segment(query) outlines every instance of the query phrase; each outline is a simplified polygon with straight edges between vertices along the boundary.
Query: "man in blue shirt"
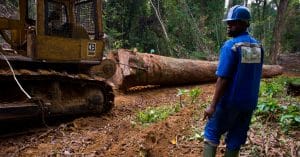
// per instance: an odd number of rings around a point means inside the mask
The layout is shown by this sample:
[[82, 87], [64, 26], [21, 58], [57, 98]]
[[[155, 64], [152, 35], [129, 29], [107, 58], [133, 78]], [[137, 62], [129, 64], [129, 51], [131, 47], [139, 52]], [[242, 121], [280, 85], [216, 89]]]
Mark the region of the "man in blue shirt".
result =
[[221, 135], [227, 133], [225, 138], [226, 148], [225, 157], [237, 157], [239, 154], [240, 147], [245, 143], [252, 115], [255, 109], [257, 104], [260, 80], [262, 72], [263, 58], [263, 50], [259, 42], [249, 35], [247, 31], [251, 17], [249, 9], [243, 6], [237, 5], [229, 9], [227, 16], [227, 18], [223, 20], [227, 23], [227, 34], [231, 39], [225, 42], [221, 49], [219, 63], [216, 73], [218, 77], [215, 92], [211, 104], [206, 108], [203, 119], [209, 118], [208, 119], [204, 132], [204, 136], [205, 140], [204, 145], [204, 157], [214, 157], [216, 153], [216, 149], [219, 143]]

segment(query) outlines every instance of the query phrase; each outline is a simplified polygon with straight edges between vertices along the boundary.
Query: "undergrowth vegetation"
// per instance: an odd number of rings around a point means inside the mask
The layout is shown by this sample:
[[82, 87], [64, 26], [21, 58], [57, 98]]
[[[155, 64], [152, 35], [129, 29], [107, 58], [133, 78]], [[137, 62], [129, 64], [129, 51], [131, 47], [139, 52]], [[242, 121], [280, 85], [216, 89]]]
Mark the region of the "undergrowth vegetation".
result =
[[299, 97], [293, 97], [287, 94], [287, 83], [292, 82], [299, 81], [299, 78], [293, 78], [280, 77], [261, 81], [258, 104], [257, 109], [255, 113], [254, 121], [259, 121], [263, 123], [274, 122], [279, 124], [284, 132], [288, 133], [289, 131], [299, 129], [300, 127], [300, 104]]
[[179, 104], [177, 105], [178, 104], [169, 106], [168, 105], [164, 106], [154, 107], [150, 107], [143, 111], [138, 112], [137, 117], [137, 121], [141, 123], [143, 125], [147, 125], [151, 123], [157, 122], [165, 119], [172, 114], [178, 112], [180, 110], [180, 106]]
[[[255, 112], [255, 116], [253, 116], [253, 122], [258, 122], [263, 124], [268, 123], [277, 123], [286, 134], [290, 131], [300, 129], [300, 98], [290, 96], [287, 91], [287, 86], [289, 82], [295, 82], [299, 81], [299, 78], [278, 77], [271, 79], [265, 79], [261, 81], [258, 104]], [[156, 107], [150, 107], [138, 112], [136, 116], [136, 121], [143, 125], [148, 125], [159, 121], [164, 120], [169, 116], [179, 111], [183, 107], [194, 104], [199, 96], [203, 91], [198, 88], [188, 90], [186, 89], [178, 89], [177, 95], [178, 99], [178, 103], [172, 104], [163, 105]]]
[[[148, 125], [159, 121], [164, 120], [169, 116], [179, 111], [183, 107], [187, 104], [189, 104], [191, 105], [195, 103], [196, 99], [202, 92], [202, 90], [198, 88], [195, 88], [190, 90], [184, 89], [178, 89], [178, 92], [176, 96], [179, 97], [179, 103], [175, 104], [171, 104], [155, 107], [150, 107], [138, 112], [136, 116], [136, 121], [143, 125]], [[184, 100], [189, 100], [187, 101], [182, 101]]]
[[[295, 155], [299, 149], [299, 143], [297, 139], [300, 127], [300, 96], [292, 96], [288, 89], [288, 87], [291, 82], [295, 83], [299, 82], [300, 78], [282, 77], [276, 77], [278, 78], [267, 79], [263, 79], [261, 83], [257, 108], [253, 117], [253, 124], [250, 129], [247, 141], [241, 152], [241, 156], [295, 156]], [[201, 144], [203, 141], [203, 129], [205, 121], [202, 121], [203, 113], [204, 108], [210, 103], [211, 98], [199, 88], [192, 89], [177, 89], [177, 101], [173, 103], [154, 105], [158, 107], [151, 107], [138, 111], [135, 117], [134, 123], [135, 125], [148, 126], [154, 123], [164, 120], [180, 111], [184, 108], [188, 108], [193, 111], [190, 123], [191, 122], [188, 134], [181, 135], [181, 141], [177, 141], [177, 136], [175, 142], [170, 142], [173, 144], [189, 144], [194, 143]]]

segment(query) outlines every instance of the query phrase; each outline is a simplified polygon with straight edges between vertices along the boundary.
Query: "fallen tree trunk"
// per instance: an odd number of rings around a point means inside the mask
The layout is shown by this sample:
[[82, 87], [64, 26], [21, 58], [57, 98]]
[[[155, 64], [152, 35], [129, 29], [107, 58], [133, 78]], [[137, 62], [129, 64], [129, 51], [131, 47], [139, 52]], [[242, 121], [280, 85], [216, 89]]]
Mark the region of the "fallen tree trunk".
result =
[[265, 78], [269, 78], [277, 76], [282, 74], [283, 72], [283, 68], [279, 65], [263, 65], [263, 70], [262, 77]]
[[286, 71], [300, 73], [300, 52], [296, 53], [282, 54], [281, 53], [278, 57], [278, 61], [277, 59], [278, 64], [282, 66], [285, 72]]
[[[115, 75], [110, 79], [117, 88], [122, 90], [126, 90], [132, 87], [136, 86], [155, 85], [172, 85], [191, 84], [207, 82], [212, 82], [216, 80], [215, 72], [217, 67], [218, 62], [203, 61], [199, 60], [184, 59], [180, 59], [162, 56], [151, 54], [134, 52], [129, 50], [124, 49], [120, 49], [116, 52], [112, 52], [108, 54], [108, 59], [112, 59], [119, 63]], [[282, 74], [282, 69], [280, 66], [272, 65], [264, 66], [263, 73], [263, 77], [270, 77]]]

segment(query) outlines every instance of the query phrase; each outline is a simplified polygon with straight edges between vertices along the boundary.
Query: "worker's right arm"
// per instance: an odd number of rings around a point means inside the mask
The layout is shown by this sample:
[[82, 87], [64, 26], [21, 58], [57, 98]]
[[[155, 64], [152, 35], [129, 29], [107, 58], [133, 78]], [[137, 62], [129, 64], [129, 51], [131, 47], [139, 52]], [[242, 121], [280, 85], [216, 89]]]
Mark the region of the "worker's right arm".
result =
[[224, 77], [218, 77], [216, 84], [215, 92], [211, 103], [206, 109], [204, 113], [203, 121], [204, 120], [207, 118], [210, 118], [212, 116], [216, 109], [218, 103], [223, 95], [225, 91], [228, 86], [229, 82], [229, 79]]
[[218, 67], [216, 73], [218, 77], [216, 84], [215, 92], [211, 103], [206, 109], [204, 113], [204, 117], [203, 120], [212, 116], [216, 109], [216, 107], [220, 100], [223, 95], [224, 95], [226, 88], [228, 88], [229, 83], [233, 76], [236, 69], [237, 59], [236, 53], [232, 51], [232, 42], [230, 41], [226, 41], [228, 42], [225, 42], [221, 49]]

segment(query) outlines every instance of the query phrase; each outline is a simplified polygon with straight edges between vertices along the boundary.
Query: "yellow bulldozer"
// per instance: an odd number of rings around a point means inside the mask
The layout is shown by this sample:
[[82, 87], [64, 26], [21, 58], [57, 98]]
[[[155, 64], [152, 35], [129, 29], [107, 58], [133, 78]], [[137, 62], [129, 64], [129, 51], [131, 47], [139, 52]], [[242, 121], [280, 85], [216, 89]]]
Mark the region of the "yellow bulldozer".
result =
[[[0, 15], [0, 32], [2, 40], [0, 47], [0, 120], [17, 119], [28, 117], [65, 115], [74, 114], [98, 114], [112, 110], [114, 103], [114, 94], [111, 86], [107, 83], [107, 79], [113, 75], [115, 71], [115, 64], [112, 60], [105, 59], [103, 52], [105, 42], [102, 23], [102, 0], [18, 0], [17, 8], [12, 16], [6, 16]], [[0, 5], [1, 8], [5, 8], [8, 3], [4, 0]]]

